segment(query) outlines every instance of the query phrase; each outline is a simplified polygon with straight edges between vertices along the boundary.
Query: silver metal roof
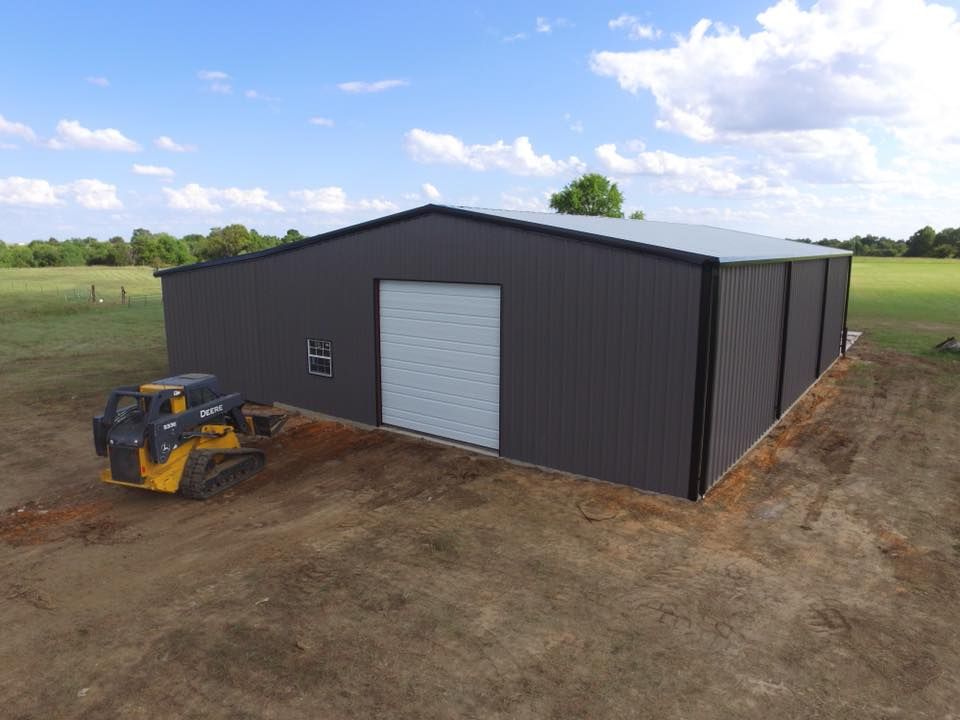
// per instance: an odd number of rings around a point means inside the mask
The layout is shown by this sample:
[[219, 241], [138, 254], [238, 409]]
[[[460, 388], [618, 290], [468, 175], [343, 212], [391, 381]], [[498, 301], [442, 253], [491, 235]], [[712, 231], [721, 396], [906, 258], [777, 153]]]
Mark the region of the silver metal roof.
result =
[[458, 210], [536, 225], [611, 238], [653, 248], [659, 248], [690, 255], [721, 263], [735, 263], [819, 258], [852, 255], [849, 251], [744, 232], [693, 224], [563, 214], [555, 213], [448, 206]]

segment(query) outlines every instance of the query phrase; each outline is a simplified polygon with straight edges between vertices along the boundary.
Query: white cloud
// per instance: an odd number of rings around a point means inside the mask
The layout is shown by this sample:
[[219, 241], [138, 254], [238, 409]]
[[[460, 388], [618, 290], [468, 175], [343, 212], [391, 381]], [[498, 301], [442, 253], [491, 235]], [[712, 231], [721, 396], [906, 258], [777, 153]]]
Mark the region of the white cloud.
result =
[[0, 204], [23, 206], [43, 206], [56, 205], [62, 202], [58, 196], [57, 189], [47, 181], [42, 179], [32, 179], [14, 176], [0, 179]]
[[608, 22], [608, 27], [613, 30], [622, 29], [627, 31], [628, 37], [638, 40], [643, 39], [655, 39], [661, 37], [662, 31], [649, 24], [644, 24], [638, 17], [626, 14], [623, 14], [618, 17]]
[[290, 195], [301, 202], [301, 209], [308, 211], [314, 211], [328, 213], [344, 212], [347, 208], [347, 194], [342, 188], [334, 186], [292, 191]]
[[204, 187], [196, 183], [190, 183], [179, 189], [163, 188], [169, 208], [203, 212], [220, 212], [225, 206], [246, 210], [267, 210], [275, 212], [284, 212], [283, 206], [270, 198], [266, 190], [259, 188], [248, 189]]
[[381, 198], [372, 198], [370, 199], [362, 199], [351, 204], [351, 209], [362, 210], [370, 210], [381, 213], [386, 212], [392, 212], [398, 210], [398, 206], [394, 202]]
[[564, 113], [564, 119], [567, 123], [570, 130], [579, 134], [584, 131], [584, 126], [581, 120], [575, 120], [570, 113]]
[[674, 189], [690, 192], [730, 193], [747, 187], [748, 181], [729, 168], [734, 159], [726, 157], [687, 157], [660, 150], [640, 152], [632, 158], [620, 155], [614, 144], [607, 144], [596, 147], [596, 155], [606, 170], [615, 174], [632, 175], [643, 175], [667, 178]]
[[919, 0], [860, 0], [856, 2], [822, 1], [803, 11], [794, 0], [783, 0], [756, 16], [761, 30], [745, 36], [738, 29], [701, 19], [686, 37], [676, 36], [674, 48], [630, 52], [597, 52], [590, 62], [595, 73], [615, 78], [621, 87], [633, 94], [649, 90], [658, 105], [660, 126], [704, 142], [733, 134], [838, 128], [860, 120], [882, 121], [887, 127], [926, 127], [941, 136], [954, 131], [960, 111], [960, 94], [953, 92], [956, 68], [960, 66], [960, 27], [955, 10]]
[[253, 89], [244, 90], [244, 96], [248, 99], [257, 101], [276, 102], [278, 98], [265, 94]]
[[87, 209], [104, 210], [122, 208], [122, 204], [116, 194], [117, 190], [116, 186], [94, 179], [80, 179], [70, 184], [67, 188], [68, 192], [72, 193], [76, 202]]
[[735, 136], [731, 139], [759, 152], [768, 173], [789, 176], [802, 181], [813, 183], [861, 183], [881, 180], [884, 174], [879, 166], [876, 148], [867, 135], [853, 128], [789, 131], [775, 131], [744, 136]]
[[289, 192], [290, 196], [298, 201], [300, 210], [306, 212], [316, 212], [333, 214], [356, 210], [372, 210], [378, 212], [389, 212], [397, 209], [396, 204], [390, 201], [378, 198], [370, 199], [361, 199], [355, 202], [349, 200], [346, 193], [342, 188], [335, 186], [329, 186], [313, 189], [306, 189]]
[[550, 22], [547, 18], [543, 17], [537, 17], [535, 23], [535, 31], [538, 33], [550, 33], [552, 30], [552, 26]]
[[93, 85], [101, 87], [108, 87], [110, 84], [108, 78], [101, 76], [89, 76], [85, 78], [86, 82]]
[[20, 147], [15, 144], [3, 142], [0, 142], [0, 150], [16, 150]]
[[202, 70], [197, 72], [197, 77], [207, 83], [207, 89], [214, 93], [223, 94], [231, 94], [233, 89], [230, 81], [230, 75], [222, 71], [216, 70]]
[[186, 145], [175, 142], [170, 136], [160, 136], [154, 140], [154, 145], [160, 149], [172, 152], [192, 152], [196, 150], [196, 146], [190, 145]]
[[0, 178], [0, 204], [33, 207], [63, 205], [65, 196], [72, 197], [77, 204], [87, 209], [105, 210], [122, 208], [122, 204], [117, 196], [117, 186], [94, 179], [81, 179], [62, 185], [54, 185], [46, 180], [17, 177]]
[[405, 137], [406, 150], [415, 161], [426, 164], [443, 164], [460, 165], [481, 171], [497, 169], [518, 175], [550, 176], [582, 171], [586, 166], [574, 155], [565, 160], [555, 160], [549, 155], [536, 155], [528, 137], [522, 136], [509, 143], [500, 140], [488, 145], [481, 144], [467, 145], [459, 138], [453, 135], [432, 132], [416, 128], [409, 131]]
[[0, 135], [5, 135], [17, 137], [29, 142], [36, 142], [36, 134], [30, 127], [22, 123], [6, 120], [3, 115], [0, 115]]
[[500, 196], [500, 203], [502, 208], [508, 210], [516, 210], [542, 212], [546, 212], [550, 211], [549, 204], [549, 198], [553, 191], [548, 191], [535, 195], [525, 195], [514, 192], [503, 192]]
[[362, 81], [352, 81], [339, 83], [337, 86], [341, 91], [353, 94], [372, 93], [376, 93], [395, 88], [409, 86], [409, 81], [401, 79], [386, 79], [372, 82]]
[[167, 178], [173, 177], [175, 173], [172, 169], [161, 166], [134, 164], [132, 166], [132, 171], [136, 174], [140, 175]]
[[439, 190], [432, 184], [428, 182], [422, 183], [421, 189], [424, 195], [427, 199], [432, 200], [438, 200], [441, 198], [441, 194]]
[[319, 116], [315, 116], [310, 118], [308, 122], [313, 125], [324, 127], [333, 127], [335, 123], [332, 119], [325, 117]]
[[519, 41], [527, 39], [528, 35], [524, 32], [519, 32], [514, 34], [505, 36], [502, 38], [502, 42], [507, 43], [513, 43]]
[[48, 147], [55, 149], [88, 149], [110, 151], [136, 152], [141, 149], [139, 144], [123, 135], [118, 129], [108, 128], [91, 130], [81, 125], [77, 120], [61, 120], [56, 126], [56, 136], [48, 141]]

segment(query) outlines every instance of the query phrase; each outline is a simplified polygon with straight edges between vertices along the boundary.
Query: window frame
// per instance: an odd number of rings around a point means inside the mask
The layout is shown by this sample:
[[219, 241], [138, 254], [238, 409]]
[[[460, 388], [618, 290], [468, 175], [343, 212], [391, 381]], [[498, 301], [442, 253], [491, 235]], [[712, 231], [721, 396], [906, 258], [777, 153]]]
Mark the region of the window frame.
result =
[[[306, 338], [306, 349], [307, 353], [306, 360], [307, 370], [308, 374], [320, 377], [333, 378], [333, 345], [332, 341], [321, 338], [313, 338]], [[330, 371], [326, 373], [313, 370], [311, 364], [312, 359], [327, 361]], [[318, 343], [316, 351], [312, 350], [311, 343]], [[327, 355], [321, 354], [325, 348]]]

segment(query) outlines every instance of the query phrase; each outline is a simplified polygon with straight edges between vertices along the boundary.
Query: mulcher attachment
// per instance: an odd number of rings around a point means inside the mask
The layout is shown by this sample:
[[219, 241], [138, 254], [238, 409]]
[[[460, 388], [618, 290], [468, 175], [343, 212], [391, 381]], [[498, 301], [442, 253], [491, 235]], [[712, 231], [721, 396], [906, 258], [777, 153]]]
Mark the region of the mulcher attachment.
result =
[[254, 474], [263, 468], [265, 461], [264, 453], [257, 448], [242, 448], [207, 450], [195, 450], [191, 452], [186, 462], [180, 482], [179, 491], [184, 497], [200, 500], [205, 500], [235, 485]]
[[263, 413], [246, 411], [244, 414], [248, 420], [254, 435], [266, 437], [271, 437], [277, 434], [281, 430], [287, 419], [287, 415], [280, 413]]

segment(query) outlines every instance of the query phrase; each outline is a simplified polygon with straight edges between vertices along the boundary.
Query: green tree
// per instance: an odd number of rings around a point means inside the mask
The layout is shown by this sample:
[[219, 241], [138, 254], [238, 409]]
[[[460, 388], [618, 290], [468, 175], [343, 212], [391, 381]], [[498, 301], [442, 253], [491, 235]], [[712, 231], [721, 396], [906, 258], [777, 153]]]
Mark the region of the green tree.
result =
[[31, 241], [28, 246], [32, 252], [32, 265], [38, 267], [53, 267], [62, 265], [62, 256], [60, 248], [60, 244], [54, 237], [46, 241], [38, 240]]
[[125, 242], [114, 243], [111, 239], [109, 251], [109, 255], [112, 261], [106, 264], [117, 266], [128, 266], [133, 264], [133, 256], [130, 245]]
[[278, 245], [280, 241], [278, 237], [271, 235], [262, 235], [254, 229], [250, 229], [250, 242], [247, 250], [251, 252], [267, 249]]
[[622, 206], [624, 198], [617, 185], [600, 174], [590, 173], [573, 180], [560, 191], [550, 197], [550, 207], [561, 213], [579, 215], [603, 216], [623, 218]]
[[70, 240], [61, 244], [59, 249], [60, 255], [60, 265], [67, 266], [83, 266], [87, 264], [88, 249], [88, 244], [84, 242], [74, 241]]
[[191, 253], [186, 242], [168, 233], [162, 232], [154, 235], [154, 241], [156, 242], [159, 264], [170, 266], [185, 264], [191, 262], [195, 259]]
[[8, 256], [9, 266], [15, 268], [36, 267], [33, 255], [33, 251], [31, 247], [24, 245], [15, 244], [9, 247]]
[[284, 244], [297, 241], [303, 239], [304, 237], [298, 230], [294, 229], [288, 229], [285, 234], [280, 240], [281, 243]]
[[149, 230], [142, 228], [137, 228], [132, 232], [130, 243], [130, 250], [132, 255], [133, 263], [137, 265], [151, 265], [156, 266], [160, 264], [160, 250], [155, 236]]
[[940, 256], [947, 257], [960, 257], [960, 228], [946, 228], [937, 233], [936, 238], [934, 252]]
[[236, 256], [249, 250], [251, 242], [250, 234], [246, 227], [241, 224], [233, 224], [223, 228], [212, 228], [206, 239], [200, 255], [201, 259], [213, 259]]
[[636, 210], [629, 215], [629, 219], [636, 220], [645, 220], [645, 215], [642, 210]]
[[191, 255], [195, 257], [203, 257], [203, 248], [206, 242], [206, 236], [196, 233], [183, 236], [181, 240], [185, 242]]
[[936, 239], [936, 232], [932, 227], [926, 226], [913, 234], [907, 241], [907, 247], [905, 255], [915, 257], [923, 257], [931, 255]]

